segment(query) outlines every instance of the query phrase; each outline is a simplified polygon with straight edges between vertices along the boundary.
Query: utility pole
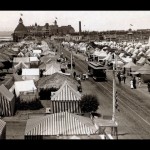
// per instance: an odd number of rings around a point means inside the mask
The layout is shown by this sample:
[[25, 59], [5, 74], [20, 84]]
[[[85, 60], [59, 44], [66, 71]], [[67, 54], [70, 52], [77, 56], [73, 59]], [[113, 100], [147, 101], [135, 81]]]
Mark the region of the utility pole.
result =
[[115, 98], [116, 90], [116, 86], [115, 73], [115, 68], [117, 67], [116, 60], [116, 55], [114, 52], [114, 57], [113, 70], [113, 109], [112, 120], [115, 121], [115, 100], [116, 102]]
[[72, 50], [70, 46], [70, 42], [69, 45], [71, 52], [71, 76], [72, 74], [72, 61], [73, 55], [72, 57], [73, 53], [72, 55]]
[[72, 55], [72, 48], [71, 51], [71, 76], [72, 74], [72, 63], [73, 55], [72, 57], [73, 53]]

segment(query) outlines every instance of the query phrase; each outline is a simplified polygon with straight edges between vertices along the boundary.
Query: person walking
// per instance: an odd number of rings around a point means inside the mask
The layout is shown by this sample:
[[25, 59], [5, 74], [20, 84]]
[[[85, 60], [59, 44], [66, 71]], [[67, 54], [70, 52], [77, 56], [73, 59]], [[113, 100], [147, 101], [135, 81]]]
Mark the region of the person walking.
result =
[[126, 68], [124, 66], [123, 70], [123, 74], [126, 74]]
[[119, 83], [120, 85], [121, 82], [121, 76], [119, 71], [117, 75]]
[[138, 86], [140, 89], [141, 85], [141, 77], [138, 77]]
[[125, 74], [123, 74], [123, 79], [125, 85], [126, 78]]
[[150, 82], [147, 83], [148, 91], [150, 94]]
[[130, 88], [133, 89], [134, 88], [133, 85], [133, 79], [131, 79], [130, 82]]
[[76, 76], [76, 72], [74, 70], [73, 76], [74, 74], [74, 79]]
[[136, 88], [136, 79], [134, 75], [133, 80], [133, 86], [135, 90]]

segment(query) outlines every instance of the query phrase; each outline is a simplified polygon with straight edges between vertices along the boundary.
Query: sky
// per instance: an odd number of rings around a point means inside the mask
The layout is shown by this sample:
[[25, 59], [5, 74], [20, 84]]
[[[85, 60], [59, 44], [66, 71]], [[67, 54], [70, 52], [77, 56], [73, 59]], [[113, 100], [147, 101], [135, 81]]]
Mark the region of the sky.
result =
[[[130, 28], [134, 30], [141, 29], [150, 29], [150, 11], [0, 11], [0, 31], [14, 31], [14, 30], [18, 24], [18, 21], [20, 17], [22, 17], [24, 25], [27, 26], [35, 24], [35, 21], [38, 25], [42, 25], [42, 26], [46, 23], [53, 24], [56, 18], [59, 27], [60, 26], [67, 25], [71, 25], [75, 30], [77, 33], [79, 30], [79, 21], [81, 21], [82, 31], [97, 31], [118, 30], [127, 30]], [[132, 24], [133, 26], [129, 25]], [[20, 15], [23, 14], [23, 16]]]

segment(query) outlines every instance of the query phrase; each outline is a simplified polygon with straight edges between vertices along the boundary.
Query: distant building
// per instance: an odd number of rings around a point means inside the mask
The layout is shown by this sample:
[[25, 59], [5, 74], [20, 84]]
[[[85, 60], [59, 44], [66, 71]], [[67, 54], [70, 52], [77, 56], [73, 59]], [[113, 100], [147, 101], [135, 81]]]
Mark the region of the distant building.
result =
[[83, 38], [83, 36], [79, 35], [72, 35], [68, 34], [65, 36], [65, 40], [68, 41], [81, 41]]
[[20, 17], [19, 22], [19, 23], [15, 29], [13, 35], [13, 40], [17, 42], [18, 41], [21, 39], [26, 37], [28, 33], [28, 31], [26, 27], [24, 26], [23, 21]]
[[19, 40], [24, 38], [29, 35], [34, 36], [45, 36], [43, 37], [47, 36], [58, 35], [63, 35], [70, 34], [75, 32], [74, 28], [70, 25], [66, 26], [60, 26], [60, 28], [57, 24], [57, 22], [55, 19], [54, 24], [55, 25], [49, 25], [49, 23], [45, 23], [45, 25], [44, 26], [40, 26], [35, 23], [35, 25], [25, 26], [23, 25], [23, 21], [20, 17], [19, 22], [19, 24], [18, 25], [14, 31], [13, 36], [13, 40], [15, 41], [19, 41]]

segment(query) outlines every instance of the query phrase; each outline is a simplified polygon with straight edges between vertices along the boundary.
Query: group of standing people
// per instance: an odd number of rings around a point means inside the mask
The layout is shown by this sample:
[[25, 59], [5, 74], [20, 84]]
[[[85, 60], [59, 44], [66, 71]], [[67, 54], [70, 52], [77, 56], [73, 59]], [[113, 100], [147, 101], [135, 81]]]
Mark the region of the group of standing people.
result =
[[121, 81], [124, 81], [124, 85], [126, 80], [126, 75], [122, 73], [118, 72], [117, 76], [118, 78], [119, 84], [121, 84]]

